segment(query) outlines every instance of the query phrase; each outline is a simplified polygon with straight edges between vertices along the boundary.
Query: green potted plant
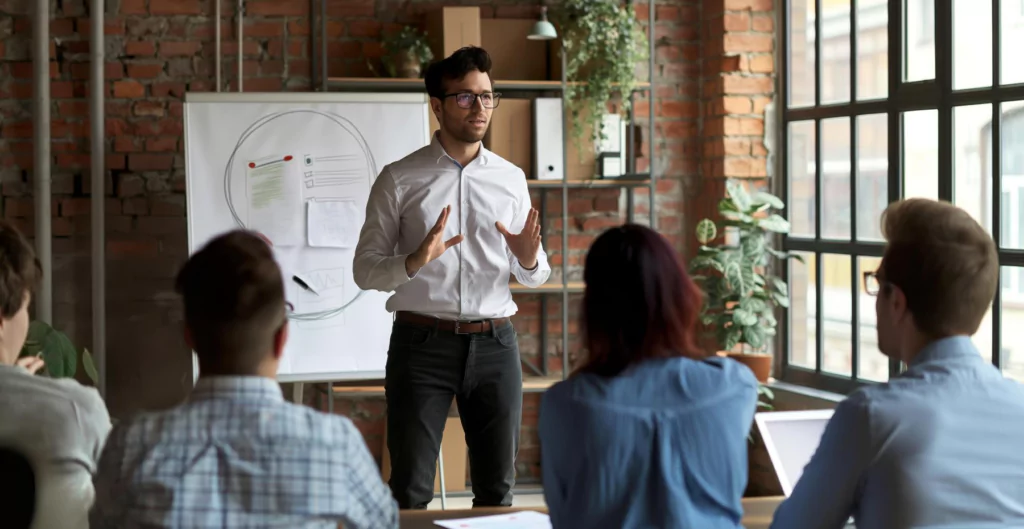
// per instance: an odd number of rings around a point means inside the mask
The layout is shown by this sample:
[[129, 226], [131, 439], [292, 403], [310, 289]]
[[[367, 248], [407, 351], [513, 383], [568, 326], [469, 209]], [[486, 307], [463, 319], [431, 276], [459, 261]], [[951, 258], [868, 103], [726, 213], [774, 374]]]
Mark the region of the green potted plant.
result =
[[[76, 375], [78, 362], [78, 352], [66, 334], [41, 321], [31, 321], [25, 343], [18, 357], [34, 356], [41, 357], [46, 365], [38, 374], [55, 378], [71, 378]], [[95, 384], [98, 379], [98, 374], [91, 355], [87, 349], [82, 350], [82, 366], [86, 374]]]
[[398, 31], [386, 36], [383, 40], [383, 46], [385, 53], [382, 61], [390, 77], [413, 78], [420, 78], [423, 67], [433, 59], [433, 54], [427, 41], [426, 34], [411, 26], [406, 26]]
[[775, 250], [770, 245], [770, 235], [789, 233], [789, 222], [771, 210], [784, 209], [784, 203], [777, 197], [766, 192], [748, 193], [740, 183], [731, 180], [726, 183], [727, 196], [717, 205], [725, 228], [736, 236], [720, 239], [718, 226], [710, 219], [701, 219], [696, 228], [696, 236], [700, 245], [697, 255], [690, 263], [690, 272], [706, 294], [700, 320], [704, 328], [714, 339], [720, 354], [727, 355], [748, 366], [762, 383], [767, 381], [771, 370], [771, 355], [766, 353], [772, 336], [776, 335], [777, 321], [774, 314], [776, 307], [789, 308], [788, 284], [772, 273], [772, 259], [801, 259], [798, 255]]
[[557, 7], [553, 7], [552, 19], [559, 25], [562, 38], [562, 51], [566, 56], [566, 87], [563, 97], [566, 112], [571, 116], [572, 132], [578, 145], [591, 130], [595, 137], [605, 137], [601, 125], [603, 116], [607, 111], [607, 103], [616, 92], [622, 94], [620, 112], [628, 111], [630, 103], [628, 96], [637, 86], [637, 65], [648, 59], [647, 38], [637, 21], [633, 6], [616, 0], [563, 0]]

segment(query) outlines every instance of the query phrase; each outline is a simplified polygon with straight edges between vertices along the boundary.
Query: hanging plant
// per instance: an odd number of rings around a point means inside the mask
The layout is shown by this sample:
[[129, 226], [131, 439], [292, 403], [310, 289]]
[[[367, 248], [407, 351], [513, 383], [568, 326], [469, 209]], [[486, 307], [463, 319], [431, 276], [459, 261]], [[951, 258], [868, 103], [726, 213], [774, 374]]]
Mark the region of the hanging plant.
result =
[[615, 0], [565, 0], [553, 11], [553, 18], [560, 27], [562, 38], [562, 53], [566, 54], [566, 76], [567, 84], [563, 97], [566, 110], [572, 119], [572, 133], [579, 147], [588, 129], [593, 131], [594, 136], [603, 139], [602, 117], [607, 111], [607, 102], [617, 93], [623, 94], [619, 112], [625, 114], [629, 109], [629, 95], [637, 85], [636, 66], [648, 59], [647, 36], [639, 26], [632, 6]]

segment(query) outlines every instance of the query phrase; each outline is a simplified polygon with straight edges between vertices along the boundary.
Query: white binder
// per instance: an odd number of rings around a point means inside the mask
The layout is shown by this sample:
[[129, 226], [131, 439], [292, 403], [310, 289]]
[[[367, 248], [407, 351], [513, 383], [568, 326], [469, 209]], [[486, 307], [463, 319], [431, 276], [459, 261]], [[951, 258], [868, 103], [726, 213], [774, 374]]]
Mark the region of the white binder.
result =
[[564, 155], [562, 104], [562, 98], [535, 98], [534, 103], [534, 126], [535, 130], [534, 139], [534, 178], [541, 180], [562, 180], [564, 171], [563, 159]]

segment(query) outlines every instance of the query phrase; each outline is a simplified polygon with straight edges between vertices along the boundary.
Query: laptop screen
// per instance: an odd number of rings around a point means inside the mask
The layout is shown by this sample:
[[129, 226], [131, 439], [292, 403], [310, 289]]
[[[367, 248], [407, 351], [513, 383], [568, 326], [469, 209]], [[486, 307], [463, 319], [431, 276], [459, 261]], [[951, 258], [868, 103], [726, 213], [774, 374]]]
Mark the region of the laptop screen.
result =
[[807, 410], [787, 412], [762, 412], [755, 415], [755, 420], [778, 478], [784, 494], [788, 497], [817, 448], [825, 428], [832, 415], [833, 410]]

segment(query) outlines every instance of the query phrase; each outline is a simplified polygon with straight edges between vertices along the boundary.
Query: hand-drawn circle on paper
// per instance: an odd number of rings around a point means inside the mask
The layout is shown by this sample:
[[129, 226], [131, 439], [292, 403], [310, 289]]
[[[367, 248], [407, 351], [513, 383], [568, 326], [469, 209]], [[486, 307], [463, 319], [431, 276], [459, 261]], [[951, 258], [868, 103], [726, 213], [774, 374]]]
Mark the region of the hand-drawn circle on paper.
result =
[[[239, 228], [247, 228], [236, 210], [232, 193], [232, 174], [240, 173], [244, 193], [245, 164], [244, 159], [236, 160], [248, 140], [267, 125], [274, 124], [272, 128], [287, 131], [274, 136], [275, 149], [279, 152], [294, 152], [301, 163], [305, 162], [305, 157], [308, 153], [308, 142], [303, 133], [312, 121], [325, 119], [341, 129], [341, 136], [346, 139], [337, 148], [361, 154], [366, 164], [367, 184], [370, 188], [378, 173], [377, 165], [364, 137], [350, 120], [333, 113], [307, 109], [294, 109], [266, 115], [252, 123], [240, 136], [225, 166], [223, 178], [225, 199], [232, 217]], [[322, 320], [339, 314], [361, 297], [364, 291], [360, 290], [355, 296], [338, 307], [314, 312], [289, 314], [289, 318], [299, 320]]]

